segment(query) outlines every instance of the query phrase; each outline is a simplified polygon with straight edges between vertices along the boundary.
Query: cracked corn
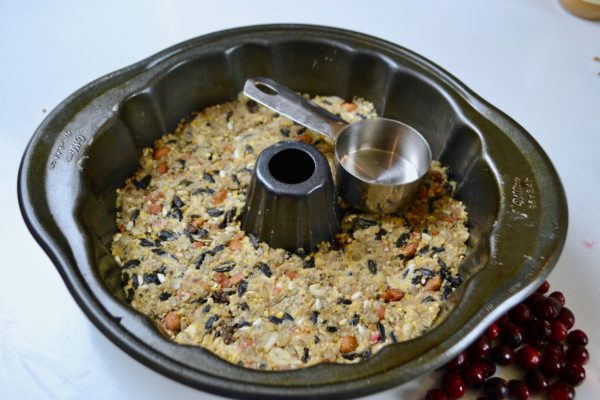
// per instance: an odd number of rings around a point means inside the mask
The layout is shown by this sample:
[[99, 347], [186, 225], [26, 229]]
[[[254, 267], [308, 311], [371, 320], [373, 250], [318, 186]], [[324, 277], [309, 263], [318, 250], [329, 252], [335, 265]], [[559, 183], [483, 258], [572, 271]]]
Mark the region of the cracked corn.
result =
[[[404, 215], [383, 216], [363, 214], [345, 208], [341, 231], [332, 243], [321, 243], [315, 252], [308, 254], [300, 249], [294, 253], [270, 247], [240, 229], [240, 217], [256, 157], [266, 147], [281, 140], [297, 140], [314, 144], [332, 163], [333, 143], [240, 95], [237, 101], [208, 107], [142, 152], [140, 169], [117, 192], [117, 232], [113, 238], [111, 251], [122, 270], [126, 299], [132, 307], [155, 321], [161, 332], [176, 342], [204, 347], [230, 362], [252, 368], [275, 370], [298, 368], [324, 362], [352, 363], [370, 357], [385, 345], [419, 336], [431, 326], [443, 302], [461, 282], [458, 267], [465, 254], [468, 234], [465, 224], [467, 216], [464, 205], [452, 197], [456, 185], [447, 179], [446, 169], [434, 161], [416, 202]], [[314, 102], [349, 121], [376, 117], [373, 105], [361, 99], [347, 102], [335, 97], [315, 97]]]

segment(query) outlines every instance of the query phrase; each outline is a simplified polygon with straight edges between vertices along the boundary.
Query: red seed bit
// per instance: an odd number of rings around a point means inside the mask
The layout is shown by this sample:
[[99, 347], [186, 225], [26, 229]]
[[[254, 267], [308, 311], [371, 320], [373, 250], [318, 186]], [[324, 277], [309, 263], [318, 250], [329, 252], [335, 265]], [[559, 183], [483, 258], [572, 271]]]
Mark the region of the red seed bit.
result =
[[550, 288], [550, 285], [548, 281], [546, 280], [537, 288], [536, 293], [543, 294], [544, 294], [548, 292]]
[[442, 389], [438, 388], [433, 388], [428, 391], [426, 395], [425, 400], [448, 400], [448, 396], [446, 394]]
[[589, 352], [585, 347], [576, 345], [571, 345], [567, 350], [565, 354], [565, 360], [568, 362], [572, 362], [577, 363], [581, 365], [586, 365], [589, 360]]
[[508, 382], [509, 390], [509, 395], [511, 399], [518, 400], [528, 400], [530, 397], [530, 390], [525, 382], [521, 380], [513, 379]]
[[541, 357], [540, 352], [532, 346], [526, 345], [517, 351], [515, 359], [517, 364], [523, 368], [527, 370], [536, 369], [540, 365]]
[[575, 392], [572, 386], [565, 382], [559, 380], [554, 383], [548, 387], [546, 394], [550, 400], [573, 400], [575, 397]]
[[442, 387], [447, 396], [453, 399], [459, 399], [465, 394], [466, 388], [463, 380], [458, 373], [453, 371], [449, 371], [444, 374], [442, 381]]
[[567, 339], [570, 344], [585, 346], [588, 344], [588, 338], [586, 334], [581, 330], [578, 329], [571, 331], [568, 335]]
[[574, 386], [578, 385], [585, 379], [586, 375], [584, 367], [580, 364], [572, 362], [568, 362], [561, 371], [560, 376], [564, 381]]

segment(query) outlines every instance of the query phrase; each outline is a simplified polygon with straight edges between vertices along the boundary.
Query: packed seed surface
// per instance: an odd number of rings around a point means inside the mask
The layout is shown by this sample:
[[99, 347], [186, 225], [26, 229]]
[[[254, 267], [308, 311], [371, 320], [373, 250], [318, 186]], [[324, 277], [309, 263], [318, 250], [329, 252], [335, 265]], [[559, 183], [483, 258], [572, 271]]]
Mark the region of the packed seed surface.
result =
[[[457, 269], [465, 254], [469, 234], [465, 224], [467, 217], [464, 205], [452, 197], [456, 184], [446, 178], [446, 169], [434, 161], [416, 202], [402, 215], [380, 216], [360, 213], [345, 207], [341, 232], [332, 243], [321, 243], [317, 251], [306, 255], [301, 249], [294, 253], [271, 247], [242, 232], [239, 220], [256, 158], [263, 149], [281, 140], [298, 140], [313, 144], [333, 163], [333, 146], [331, 142], [240, 95], [237, 101], [207, 108], [142, 152], [140, 169], [117, 192], [117, 233], [113, 237], [112, 252], [122, 271], [126, 297], [132, 307], [154, 320], [159, 330], [176, 342], [204, 347], [230, 362], [252, 368], [274, 370], [299, 368], [322, 362], [354, 363], [371, 356], [387, 344], [418, 337], [429, 328], [440, 311], [441, 304], [462, 281]], [[335, 97], [315, 97], [314, 102], [350, 122], [376, 116], [373, 104], [361, 99], [347, 102]]]

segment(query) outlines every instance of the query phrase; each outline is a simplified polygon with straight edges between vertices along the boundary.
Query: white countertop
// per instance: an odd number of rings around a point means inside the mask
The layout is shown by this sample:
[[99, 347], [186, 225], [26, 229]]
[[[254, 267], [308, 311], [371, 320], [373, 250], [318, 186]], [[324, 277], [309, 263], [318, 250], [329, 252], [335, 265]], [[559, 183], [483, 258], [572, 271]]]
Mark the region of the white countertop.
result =
[[[0, 399], [150, 399], [217, 398], [170, 380], [140, 364], [107, 340], [87, 319], [72, 298], [52, 264], [27, 231], [17, 207], [16, 186], [17, 167], [28, 140], [48, 112], [77, 88], [100, 76], [130, 64], [181, 41], [210, 32], [245, 25], [282, 22], [311, 23], [341, 27], [377, 36], [414, 50], [448, 70], [484, 98], [514, 118], [536, 138], [554, 162], [564, 184], [569, 203], [570, 223], [566, 246], [550, 279], [553, 289], [563, 291], [580, 327], [590, 335], [591, 362], [586, 366], [588, 378], [577, 390], [577, 399], [594, 399], [600, 392], [600, 231], [599, 191], [600, 153], [600, 63], [593, 60], [600, 55], [600, 24], [571, 17], [554, 0], [362, 1], [331, 2], [319, 1], [253, 1], [237, 2], [221, 0], [213, 3], [193, 1], [99, 2], [0, 2], [0, 152], [0, 180], [2, 279], [0, 294]], [[373, 396], [368, 399], [420, 399], [436, 377], [432, 374], [402, 386]]]

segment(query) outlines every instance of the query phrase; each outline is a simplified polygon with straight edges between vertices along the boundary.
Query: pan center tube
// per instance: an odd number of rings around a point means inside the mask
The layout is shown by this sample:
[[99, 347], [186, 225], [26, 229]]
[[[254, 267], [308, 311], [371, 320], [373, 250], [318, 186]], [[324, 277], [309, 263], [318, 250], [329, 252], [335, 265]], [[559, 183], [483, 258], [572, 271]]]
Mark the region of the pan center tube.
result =
[[293, 141], [283, 141], [266, 148], [258, 157], [242, 216], [242, 228], [247, 234], [251, 234], [271, 247], [295, 251], [301, 248], [306, 251], [313, 251], [321, 241], [331, 241], [340, 230], [340, 212], [335, 193], [335, 188], [329, 165], [325, 157], [313, 146], [305, 143]]

